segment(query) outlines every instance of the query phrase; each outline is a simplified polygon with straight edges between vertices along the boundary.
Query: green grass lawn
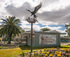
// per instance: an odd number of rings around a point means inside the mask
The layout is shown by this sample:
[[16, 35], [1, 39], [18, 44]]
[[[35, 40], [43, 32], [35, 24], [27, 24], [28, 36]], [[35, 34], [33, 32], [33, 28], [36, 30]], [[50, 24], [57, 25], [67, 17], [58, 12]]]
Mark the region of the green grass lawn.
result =
[[[22, 53], [22, 50], [19, 48], [15, 48], [13, 49], [0, 49], [0, 57], [13, 57]], [[29, 52], [29, 50], [23, 50], [23, 52]]]
[[13, 49], [0, 49], [0, 57], [12, 57], [13, 55], [17, 55], [21, 53], [21, 49], [19, 48], [15, 48]]
[[[30, 51], [30, 47], [26, 46], [23, 46], [22, 48], [18, 48], [8, 49], [0, 49], [0, 57], [16, 57], [18, 55], [22, 53], [22, 51], [25, 52], [29, 52]], [[67, 48], [65, 49], [70, 49], [70, 46], [68, 45], [62, 45], [61, 47], [62, 49]], [[38, 47], [40, 48], [32, 48], [35, 50], [39, 50], [44, 48]], [[23, 50], [21, 49], [23, 48]], [[51, 49], [50, 47], [49, 49]]]
[[70, 48], [70, 45], [61, 45], [62, 48]]

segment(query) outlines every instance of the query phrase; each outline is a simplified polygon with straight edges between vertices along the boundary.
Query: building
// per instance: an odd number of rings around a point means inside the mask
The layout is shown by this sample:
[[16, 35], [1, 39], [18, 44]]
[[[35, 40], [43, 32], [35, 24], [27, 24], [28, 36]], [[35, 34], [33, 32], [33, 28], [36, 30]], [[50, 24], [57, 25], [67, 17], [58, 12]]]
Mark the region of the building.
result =
[[[33, 47], [44, 47], [49, 46], [47, 47], [56, 46], [60, 46], [60, 41], [61, 43], [60, 37], [60, 33], [56, 31], [47, 31], [45, 32], [33, 32]], [[23, 32], [21, 35], [21, 39], [25, 39], [26, 43], [26, 45], [30, 46], [31, 44], [31, 32], [27, 31], [29, 32]]]
[[[41, 43], [41, 39], [40, 39], [42, 37], [43, 40], [43, 36], [45, 38], [47, 37], [47, 39], [45, 39], [45, 42], [48, 42], [48, 43], [45, 43], [45, 44], [47, 44], [47, 45], [45, 45], [45, 46], [49, 46], [50, 47], [48, 44], [50, 44], [49, 42], [52, 41], [52, 39], [55, 40], [56, 42], [55, 42], [54, 41], [52, 42], [53, 44], [51, 44], [51, 46], [57, 46], [57, 45], [60, 46], [60, 44], [61, 42], [68, 42], [70, 38], [64, 37], [62, 35], [65, 35], [66, 33], [60, 33], [58, 31], [46, 31], [46, 32], [33, 32], [33, 47], [36, 47], [39, 46], [40, 47], [41, 45], [38, 44], [44, 44], [44, 40], [43, 43]], [[30, 42], [31, 42], [31, 32], [29, 31], [21, 33], [20, 36], [18, 36], [16, 38], [21, 39], [19, 40], [20, 42], [25, 42], [26, 43], [26, 45], [30, 46], [31, 44]], [[51, 38], [49, 39], [49, 38]], [[58, 41], [58, 40], [60, 40]], [[34, 45], [36, 45], [34, 46]], [[49, 35], [49, 36], [48, 35]], [[56, 40], [55, 39], [56, 39]], [[49, 41], [48, 41], [49, 40]], [[58, 43], [59, 43], [59, 44]], [[44, 46], [44, 45], [43, 45]]]

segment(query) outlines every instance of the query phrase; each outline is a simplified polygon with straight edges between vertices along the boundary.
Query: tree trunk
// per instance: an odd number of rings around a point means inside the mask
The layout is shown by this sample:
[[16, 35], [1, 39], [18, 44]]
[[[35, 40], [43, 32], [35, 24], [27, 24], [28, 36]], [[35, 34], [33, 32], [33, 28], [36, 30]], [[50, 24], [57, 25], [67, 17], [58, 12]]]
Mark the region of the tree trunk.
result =
[[8, 43], [6, 44], [11, 44], [11, 39], [12, 33], [9, 34]]
[[12, 37], [8, 38], [8, 43], [6, 44], [11, 44], [11, 38]]

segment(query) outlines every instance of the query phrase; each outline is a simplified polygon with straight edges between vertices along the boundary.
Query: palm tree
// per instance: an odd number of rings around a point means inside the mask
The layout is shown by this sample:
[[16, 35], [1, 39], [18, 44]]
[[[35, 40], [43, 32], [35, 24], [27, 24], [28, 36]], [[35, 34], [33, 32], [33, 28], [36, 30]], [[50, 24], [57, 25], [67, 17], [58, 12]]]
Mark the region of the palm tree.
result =
[[20, 27], [21, 22], [20, 21], [19, 19], [15, 19], [15, 16], [11, 16], [13, 17], [9, 17], [5, 19], [1, 19], [3, 20], [2, 24], [3, 22], [2, 27], [0, 30], [0, 32], [3, 36], [4, 35], [6, 34], [8, 38], [8, 44], [12, 44], [11, 43], [12, 36], [20, 35], [18, 34], [21, 33], [19, 29]]

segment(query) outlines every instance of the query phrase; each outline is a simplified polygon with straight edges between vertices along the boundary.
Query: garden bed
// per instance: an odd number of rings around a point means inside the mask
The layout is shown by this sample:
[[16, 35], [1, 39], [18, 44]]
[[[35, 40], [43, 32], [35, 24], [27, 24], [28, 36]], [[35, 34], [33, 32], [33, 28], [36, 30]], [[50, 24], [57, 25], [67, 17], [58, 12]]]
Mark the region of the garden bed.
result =
[[1, 44], [0, 47], [0, 49], [4, 49], [15, 48], [20, 47], [18, 45], [12, 44]]
[[[19, 55], [20, 56], [20, 54], [22, 54], [22, 53], [26, 55], [27, 53], [30, 53], [30, 47], [29, 46], [24, 46], [24, 45], [22, 46], [20, 45], [22, 48], [19, 47], [19, 48], [11, 48], [11, 49], [0, 49], [0, 57], [17, 57]], [[62, 48], [60, 48], [61, 51], [64, 50], [66, 52], [66, 50], [70, 50], [70, 46], [69, 45], [63, 45], [61, 46]], [[40, 50], [44, 51], [44, 49], [45, 47], [37, 47], [37, 48], [33, 48], [33, 53], [32, 54], [34, 53], [34, 51], [38, 51], [38, 54]], [[52, 47], [52, 48], [48, 48], [46, 47], [46, 50], [50, 51], [50, 50], [57, 50], [57, 48], [54, 48]], [[70, 53], [65, 53], [69, 55]], [[23, 48], [23, 49], [22, 48]], [[23, 52], [24, 52], [24, 53]], [[47, 53], [47, 52], [46, 52]], [[29, 56], [29, 55], [28, 56]], [[33, 56], [33, 55], [32, 55]], [[25, 56], [26, 57], [26, 56]], [[35, 56], [34, 57], [35, 57]]]
[[43, 50], [38, 50], [31, 52], [33, 53], [27, 52], [24, 53], [23, 51], [22, 54], [21, 54], [16, 57], [30, 57], [31, 54], [31, 57], [69, 57], [70, 55], [70, 49], [65, 49], [67, 48], [63, 49], [58, 49], [60, 48], [52, 49], [54, 48], [48, 49], [44, 48]]

